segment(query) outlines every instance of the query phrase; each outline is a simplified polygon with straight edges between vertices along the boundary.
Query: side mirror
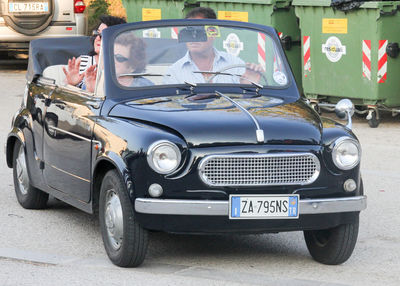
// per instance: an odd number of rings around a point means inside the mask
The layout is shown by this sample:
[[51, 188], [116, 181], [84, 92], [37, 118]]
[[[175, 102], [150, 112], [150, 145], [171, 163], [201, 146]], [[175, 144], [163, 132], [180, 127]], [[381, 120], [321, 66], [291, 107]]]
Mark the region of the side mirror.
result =
[[355, 108], [351, 100], [347, 99], [342, 99], [336, 104], [335, 108], [335, 112], [337, 116], [341, 119], [345, 120], [347, 119], [348, 121], [346, 127], [348, 127], [350, 130], [352, 127], [352, 122], [351, 118], [353, 115], [355, 111]]

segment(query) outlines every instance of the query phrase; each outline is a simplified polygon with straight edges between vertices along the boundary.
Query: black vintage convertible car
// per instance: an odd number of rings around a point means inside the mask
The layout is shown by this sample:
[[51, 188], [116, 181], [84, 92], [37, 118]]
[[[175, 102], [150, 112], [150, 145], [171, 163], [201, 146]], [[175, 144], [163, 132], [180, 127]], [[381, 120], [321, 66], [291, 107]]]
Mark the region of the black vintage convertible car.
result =
[[360, 171], [361, 147], [351, 128], [352, 103], [344, 99], [336, 107], [337, 115], [349, 118], [346, 126], [320, 116], [300, 94], [274, 28], [253, 24], [213, 20], [166, 20], [119, 25], [104, 29], [94, 90], [82, 89], [66, 84], [60, 67], [72, 57], [87, 54], [91, 47], [90, 39], [83, 37], [71, 39], [44, 39], [31, 41], [26, 90], [21, 107], [14, 117], [6, 145], [7, 165], [13, 169], [16, 196], [22, 207], [30, 209], [45, 208], [49, 194], [88, 213], [98, 213], [103, 240], [107, 254], [114, 264], [125, 267], [141, 265], [146, 255], [149, 231], [201, 234], [214, 233], [253, 233], [303, 231], [307, 246], [314, 260], [327, 264], [341, 264], [349, 258], [356, 244], [360, 211], [367, 208]]

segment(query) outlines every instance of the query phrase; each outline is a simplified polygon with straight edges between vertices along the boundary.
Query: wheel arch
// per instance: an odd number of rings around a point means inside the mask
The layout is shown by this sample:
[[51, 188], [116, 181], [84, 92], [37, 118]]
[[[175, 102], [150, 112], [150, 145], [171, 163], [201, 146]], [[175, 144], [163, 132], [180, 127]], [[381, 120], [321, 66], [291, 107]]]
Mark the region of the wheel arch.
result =
[[13, 157], [14, 147], [18, 139], [24, 146], [25, 149], [25, 138], [22, 131], [20, 130], [15, 130], [15, 132], [11, 132], [8, 137], [6, 143], [6, 159], [7, 165], [9, 168], [13, 168]]
[[132, 199], [133, 192], [131, 176], [125, 163], [122, 158], [116, 155], [115, 153], [110, 156], [105, 156], [98, 159], [93, 170], [92, 179], [92, 206], [93, 212], [97, 212], [99, 200], [100, 191], [102, 180], [108, 171], [115, 169], [118, 173], [125, 184], [126, 188], [128, 192], [128, 196]]

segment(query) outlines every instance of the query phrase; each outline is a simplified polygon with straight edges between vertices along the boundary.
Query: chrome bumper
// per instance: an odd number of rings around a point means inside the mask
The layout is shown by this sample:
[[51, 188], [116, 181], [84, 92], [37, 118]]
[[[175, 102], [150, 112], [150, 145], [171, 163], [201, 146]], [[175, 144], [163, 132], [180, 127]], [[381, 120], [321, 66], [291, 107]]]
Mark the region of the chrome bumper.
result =
[[[136, 212], [148, 214], [182, 215], [193, 215], [216, 216], [228, 216], [229, 208], [229, 201], [205, 200], [184, 200], [162, 199], [157, 199], [137, 198], [135, 201], [135, 208]], [[324, 199], [319, 199], [299, 200], [299, 211], [300, 215], [307, 214], [321, 214], [330, 213], [353, 212], [357, 212], [365, 209], [367, 205], [367, 196], [357, 196], [353, 197]]]

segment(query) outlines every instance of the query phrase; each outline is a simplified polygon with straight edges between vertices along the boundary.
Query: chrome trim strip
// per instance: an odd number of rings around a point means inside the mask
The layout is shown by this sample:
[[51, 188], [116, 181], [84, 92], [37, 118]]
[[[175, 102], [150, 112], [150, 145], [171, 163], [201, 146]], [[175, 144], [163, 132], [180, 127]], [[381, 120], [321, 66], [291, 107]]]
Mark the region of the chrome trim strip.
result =
[[205, 215], [203, 216], [212, 215], [218, 216], [221, 215], [228, 215], [228, 201], [202, 200], [187, 200], [157, 199], [137, 198], [135, 201], [135, 210], [140, 213], [155, 214], [183, 215]]
[[320, 166], [320, 162], [317, 156], [312, 153], [273, 153], [271, 154], [235, 154], [229, 155], [225, 154], [217, 155], [212, 155], [204, 157], [199, 163], [198, 168], [199, 176], [204, 183], [211, 186], [217, 187], [226, 186], [226, 185], [213, 184], [205, 177], [204, 172], [204, 168], [207, 161], [216, 158], [243, 158], [256, 157], [260, 158], [265, 157], [269, 158], [274, 157], [291, 157], [308, 156], [312, 156], [313, 160], [316, 165], [316, 170], [314, 174], [307, 182], [299, 183], [300, 182], [290, 183], [286, 182], [279, 184], [273, 184], [241, 185], [228, 185], [229, 187], [240, 186], [268, 186], [291, 185], [307, 185], [313, 183], [319, 176], [321, 167]]
[[76, 134], [59, 128], [49, 125], [47, 125], [49, 129], [50, 129], [64, 133], [77, 138], [88, 142], [91, 142], [91, 140], [89, 139]]
[[226, 195], [228, 194], [224, 191], [220, 190], [186, 190], [186, 192], [191, 193], [217, 193]]
[[66, 171], [56, 167], [56, 166], [49, 164], [51, 167], [59, 171], [71, 176], [86, 182], [90, 183], [90, 180], [80, 177], [74, 174], [70, 173]]
[[245, 108], [235, 101], [229, 97], [221, 93], [222, 92], [215, 91], [217, 95], [218, 95], [226, 99], [232, 103], [237, 107], [243, 111], [243, 112], [249, 116], [256, 126], [256, 134], [257, 142], [261, 142], [260, 143], [264, 142], [264, 131], [261, 129], [259, 124], [256, 118]]
[[99, 149], [103, 148], [102, 147], [102, 143], [100, 141], [96, 140], [92, 140], [81, 136], [76, 134], [59, 128], [49, 125], [48, 124], [48, 128], [55, 131], [59, 131], [63, 133], [67, 134], [80, 139], [87, 142], [93, 142], [91, 143], [99, 145]]
[[367, 205], [367, 196], [356, 196], [354, 197], [341, 198], [325, 199], [318, 199], [300, 200], [300, 204], [299, 208], [300, 210], [300, 214], [315, 214], [326, 213], [345, 212], [349, 212], [360, 211], [366, 209]]
[[[229, 201], [205, 200], [183, 200], [136, 198], [135, 203], [135, 208], [136, 212], [148, 214], [181, 215], [193, 215], [216, 216], [228, 216], [229, 208]], [[353, 197], [341, 198], [299, 200], [299, 207], [300, 215], [309, 214], [340, 213], [345, 212], [357, 212], [366, 209], [367, 205], [367, 196], [357, 196]]]

